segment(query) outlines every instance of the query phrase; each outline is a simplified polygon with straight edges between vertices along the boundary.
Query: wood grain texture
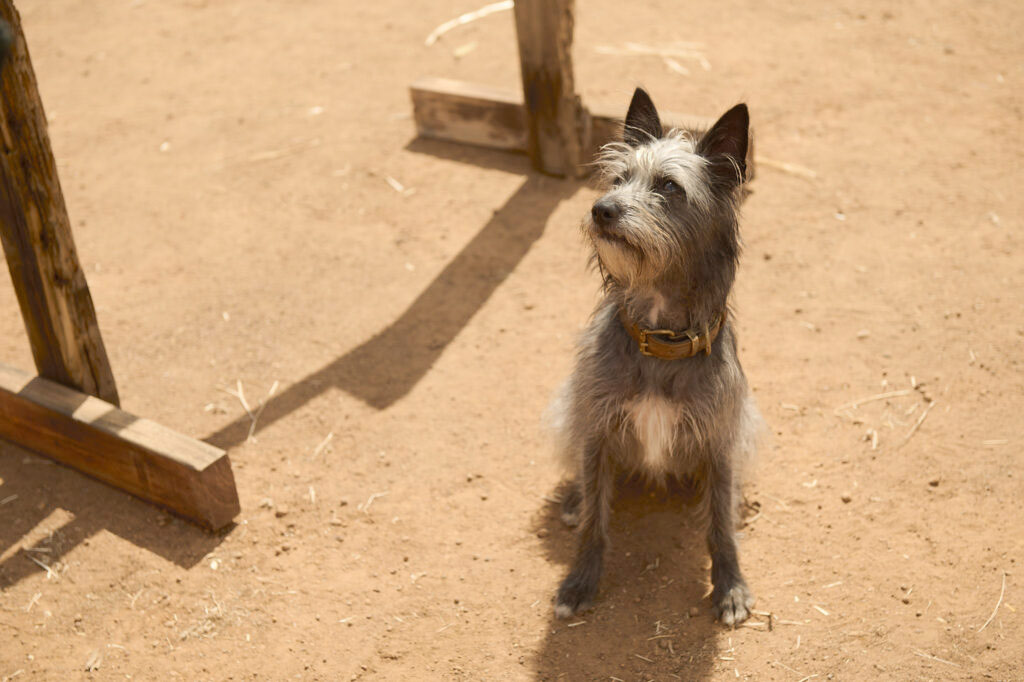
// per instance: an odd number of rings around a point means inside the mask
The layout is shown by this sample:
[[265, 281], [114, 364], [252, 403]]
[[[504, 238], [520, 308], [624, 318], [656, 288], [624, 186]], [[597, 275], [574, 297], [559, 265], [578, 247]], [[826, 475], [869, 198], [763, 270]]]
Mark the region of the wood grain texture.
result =
[[0, 236], [39, 375], [118, 405], [117, 390], [95, 316], [95, 310], [76, 251], [48, 135], [45, 116], [17, 11], [10, 0], [0, 0], [0, 17], [10, 25], [13, 42], [10, 53], [0, 69]]
[[420, 136], [507, 150], [526, 151], [527, 133], [522, 95], [518, 92], [442, 78], [423, 78], [413, 83], [410, 88], [414, 117]]
[[216, 530], [228, 525], [240, 510], [233, 474], [227, 454], [222, 450], [121, 410], [109, 403], [0, 363], [0, 437], [49, 457], [150, 502], [160, 505], [209, 529]]
[[516, 0], [514, 10], [527, 122], [528, 152], [535, 168], [550, 175], [578, 177], [586, 171], [581, 168], [588, 145], [589, 119], [575, 89], [571, 56], [574, 22], [573, 9], [575, 0]]

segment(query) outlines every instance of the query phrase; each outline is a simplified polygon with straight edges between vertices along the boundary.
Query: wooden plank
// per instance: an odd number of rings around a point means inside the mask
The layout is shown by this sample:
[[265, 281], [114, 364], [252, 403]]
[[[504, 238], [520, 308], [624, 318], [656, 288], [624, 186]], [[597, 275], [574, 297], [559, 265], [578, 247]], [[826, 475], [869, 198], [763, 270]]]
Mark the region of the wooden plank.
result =
[[414, 117], [419, 135], [427, 137], [506, 150], [524, 151], [528, 145], [523, 100], [518, 92], [447, 79], [430, 77], [418, 80], [410, 86]]
[[545, 173], [561, 176], [579, 176], [585, 171], [581, 167], [588, 144], [588, 116], [575, 90], [571, 55], [574, 21], [572, 0], [516, 0], [514, 10], [524, 96], [527, 114], [528, 152], [535, 168]]
[[47, 132], [47, 124], [17, 11], [10, 0], [0, 0], [0, 17], [10, 25], [10, 53], [0, 67], [0, 179], [0, 235], [39, 375], [115, 404], [120, 402], [95, 315], [93, 304], [77, 255]]
[[226, 526], [241, 511], [229, 459], [224, 451], [176, 432], [151, 421], [133, 416], [104, 401], [0, 363], [0, 437], [49, 457], [136, 496], [167, 508], [209, 529], [216, 530]]
[[[510, 151], [527, 152], [526, 116], [522, 96], [514, 91], [479, 85], [462, 81], [437, 78], [425, 78], [417, 81], [410, 87], [416, 125], [420, 135], [443, 140], [478, 145]], [[590, 136], [585, 160], [592, 160], [602, 145], [620, 139], [626, 106], [607, 106], [597, 105], [588, 111]], [[661, 117], [667, 127], [683, 128], [695, 131], [707, 131], [716, 119], [672, 112], [662, 112]], [[749, 132], [747, 163], [747, 182], [754, 177], [754, 134], [753, 126]]]

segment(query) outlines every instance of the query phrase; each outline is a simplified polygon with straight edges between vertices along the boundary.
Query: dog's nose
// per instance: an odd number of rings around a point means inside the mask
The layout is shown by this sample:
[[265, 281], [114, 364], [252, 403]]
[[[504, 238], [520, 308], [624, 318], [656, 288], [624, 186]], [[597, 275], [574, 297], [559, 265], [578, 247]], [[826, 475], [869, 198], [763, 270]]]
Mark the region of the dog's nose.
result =
[[608, 227], [614, 224], [619, 218], [622, 212], [620, 207], [616, 202], [606, 199], [601, 199], [594, 204], [592, 208], [592, 217], [595, 223], [602, 227]]

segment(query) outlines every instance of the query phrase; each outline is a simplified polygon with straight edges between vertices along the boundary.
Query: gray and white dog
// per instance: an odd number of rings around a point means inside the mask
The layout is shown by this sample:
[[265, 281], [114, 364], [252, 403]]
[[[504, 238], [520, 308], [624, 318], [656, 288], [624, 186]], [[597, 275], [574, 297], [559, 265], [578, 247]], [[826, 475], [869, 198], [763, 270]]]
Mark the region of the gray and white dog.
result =
[[604, 281], [605, 294], [581, 338], [574, 370], [548, 410], [575, 478], [563, 501], [563, 520], [579, 527], [580, 543], [574, 565], [557, 593], [556, 615], [565, 619], [592, 605], [603, 568], [613, 484], [617, 471], [637, 471], [656, 480], [672, 475], [695, 482], [707, 524], [714, 615], [731, 626], [747, 619], [755, 600], [739, 568], [735, 532], [741, 470], [752, 453], [760, 419], [737, 356], [737, 343], [727, 306], [740, 250], [737, 215], [748, 144], [748, 111], [743, 103], [730, 109], [706, 132], [663, 130], [656, 110], [646, 91], [636, 89], [625, 122], [623, 140], [604, 146], [598, 163], [609, 189], [593, 206], [582, 227]]

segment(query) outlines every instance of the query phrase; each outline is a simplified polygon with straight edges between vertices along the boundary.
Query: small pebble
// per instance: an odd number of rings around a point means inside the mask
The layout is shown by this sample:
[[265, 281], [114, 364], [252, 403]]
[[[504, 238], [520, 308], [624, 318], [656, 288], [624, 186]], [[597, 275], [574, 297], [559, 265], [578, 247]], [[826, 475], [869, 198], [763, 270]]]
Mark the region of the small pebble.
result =
[[275, 515], [277, 518], [281, 518], [287, 515], [289, 511], [285, 505], [279, 505], [275, 511]]
[[841, 499], [843, 503], [849, 503], [852, 501], [852, 497], [849, 493], [845, 493], [841, 495]]
[[689, 617], [693, 618], [698, 616], [699, 614], [699, 610], [698, 608], [694, 606], [695, 607], [690, 607], [688, 613]]
[[932, 487], [937, 487], [941, 481], [937, 478], [935, 478], [931, 480], [927, 483]]
[[548, 537], [549, 533], [549, 529], [543, 528], [536, 532], [536, 536], [539, 538], [544, 538]]

